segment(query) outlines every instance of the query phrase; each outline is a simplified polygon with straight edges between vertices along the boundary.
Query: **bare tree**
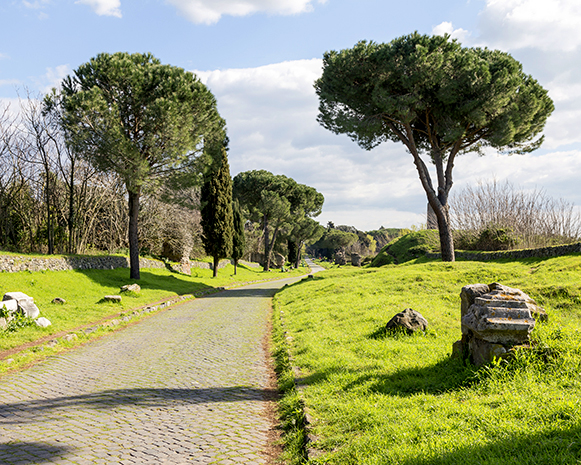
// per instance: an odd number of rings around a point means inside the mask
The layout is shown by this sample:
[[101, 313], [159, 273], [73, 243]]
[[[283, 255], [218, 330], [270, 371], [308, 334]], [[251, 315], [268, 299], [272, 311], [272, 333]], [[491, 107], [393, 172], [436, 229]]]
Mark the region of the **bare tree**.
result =
[[573, 242], [579, 240], [581, 233], [581, 216], [572, 204], [563, 199], [553, 199], [542, 190], [536, 189], [528, 191], [518, 190], [508, 181], [502, 184], [495, 181], [480, 183], [476, 187], [468, 186], [453, 197], [450, 202], [453, 228], [464, 238], [463, 243], [477, 242], [478, 238], [493, 231], [502, 229], [505, 233], [512, 236], [513, 240], [507, 242], [507, 247], [529, 248]]

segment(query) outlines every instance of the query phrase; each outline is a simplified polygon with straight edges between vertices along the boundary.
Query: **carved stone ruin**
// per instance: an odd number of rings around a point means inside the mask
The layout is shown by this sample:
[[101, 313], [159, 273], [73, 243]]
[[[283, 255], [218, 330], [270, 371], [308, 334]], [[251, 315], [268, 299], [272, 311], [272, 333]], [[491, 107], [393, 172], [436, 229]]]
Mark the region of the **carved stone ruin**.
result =
[[498, 283], [486, 284], [474, 284], [463, 287], [461, 293], [461, 321], [462, 339], [453, 344], [453, 355], [467, 359], [476, 366], [484, 365], [496, 357], [505, 357], [514, 348], [518, 346], [530, 347], [530, 334], [534, 327], [536, 320], [544, 321], [548, 319], [545, 310], [538, 306], [534, 300], [518, 289], [511, 288]]
[[354, 266], [361, 267], [361, 255], [357, 253], [352, 253], [351, 256], [351, 264]]

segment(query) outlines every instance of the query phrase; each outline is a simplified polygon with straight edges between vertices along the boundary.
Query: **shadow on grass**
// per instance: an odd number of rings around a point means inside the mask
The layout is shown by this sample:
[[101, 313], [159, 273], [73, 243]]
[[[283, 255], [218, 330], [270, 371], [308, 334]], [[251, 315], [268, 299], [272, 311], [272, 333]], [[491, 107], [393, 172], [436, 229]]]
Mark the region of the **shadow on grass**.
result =
[[569, 465], [581, 463], [581, 428], [577, 425], [568, 424], [560, 427], [551, 425], [540, 433], [527, 435], [523, 434], [506, 434], [502, 440], [492, 440], [484, 445], [468, 445], [452, 451], [444, 451], [436, 457], [424, 458], [415, 457], [408, 460], [397, 462], [403, 465], [463, 465], [467, 464], [490, 465]]
[[194, 281], [195, 278], [191, 278], [184, 275], [174, 274], [163, 276], [152, 272], [145, 269], [140, 272], [141, 280], [133, 280], [129, 278], [129, 269], [125, 268], [119, 268], [111, 270], [99, 270], [95, 269], [85, 270], [75, 270], [76, 272], [84, 275], [94, 282], [104, 287], [120, 288], [126, 284], [137, 282], [142, 289], [161, 290], [169, 292], [174, 292], [179, 295], [191, 294], [215, 288], [203, 283]]
[[439, 394], [464, 388], [474, 382], [476, 370], [472, 367], [464, 365], [462, 361], [458, 359], [447, 358], [437, 363], [426, 367], [403, 369], [390, 374], [384, 374], [370, 373], [370, 367], [364, 367], [356, 370], [337, 367], [313, 373], [305, 377], [297, 379], [297, 384], [304, 386], [317, 384], [328, 381], [334, 373], [350, 373], [354, 379], [343, 386], [344, 391], [356, 390], [362, 388], [371, 393], [376, 393], [388, 395], [405, 397], [420, 393], [433, 394]]
[[208, 388], [189, 389], [185, 388], [140, 388], [108, 390], [87, 394], [63, 397], [41, 399], [0, 405], [0, 425], [15, 425], [39, 422], [39, 417], [54, 419], [55, 415], [61, 414], [68, 417], [79, 409], [107, 410], [125, 406], [159, 409], [166, 407], [174, 408], [184, 405], [248, 401], [269, 401], [275, 399], [277, 394], [276, 390], [255, 388], [244, 386]]
[[13, 442], [15, 443], [0, 444], [0, 460], [2, 464], [21, 465], [51, 463], [57, 458], [68, 455], [72, 453], [72, 447], [52, 445], [38, 442]]

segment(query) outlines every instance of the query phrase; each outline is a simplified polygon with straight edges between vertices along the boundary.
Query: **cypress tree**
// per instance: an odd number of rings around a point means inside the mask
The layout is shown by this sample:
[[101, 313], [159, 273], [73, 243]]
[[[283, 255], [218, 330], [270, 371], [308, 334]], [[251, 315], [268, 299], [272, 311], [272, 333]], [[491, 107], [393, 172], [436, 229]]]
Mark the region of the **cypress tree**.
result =
[[236, 198], [233, 202], [233, 227], [234, 225], [233, 243], [232, 258], [234, 262], [234, 274], [237, 275], [237, 268], [238, 262], [244, 254], [245, 250], [244, 222], [239, 203]]
[[201, 192], [201, 221], [204, 233], [202, 238], [205, 250], [213, 259], [214, 264], [212, 276], [216, 277], [219, 261], [230, 256], [232, 252], [233, 234], [234, 233], [232, 207], [232, 180], [230, 176], [226, 147], [226, 143], [210, 144], [208, 152], [212, 160], [210, 168], [205, 174]]

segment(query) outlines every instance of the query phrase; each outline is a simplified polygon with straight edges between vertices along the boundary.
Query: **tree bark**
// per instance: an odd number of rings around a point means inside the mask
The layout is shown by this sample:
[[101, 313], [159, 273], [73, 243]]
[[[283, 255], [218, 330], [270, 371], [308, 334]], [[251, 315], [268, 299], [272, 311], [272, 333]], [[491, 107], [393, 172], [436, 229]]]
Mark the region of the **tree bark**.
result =
[[451, 262], [455, 262], [455, 256], [452, 232], [450, 226], [448, 210], [448, 205], [444, 206], [439, 206], [439, 208], [434, 208], [437, 218], [440, 241], [442, 261]]
[[130, 278], [140, 280], [139, 257], [138, 223], [139, 208], [140, 190], [138, 186], [135, 191], [128, 191], [129, 201], [129, 230], [128, 237], [129, 241], [130, 263]]
[[267, 217], [264, 217], [264, 238], [265, 248], [264, 267], [264, 271], [270, 271], [270, 249], [269, 238], [268, 225], [268, 221]]
[[213, 277], [217, 277], [217, 274], [219, 262], [219, 257], [215, 256], [213, 258]]
[[301, 241], [297, 241], [297, 246], [296, 257], [295, 268], [298, 269], [301, 259], [301, 249], [302, 251], [303, 242]]
[[237, 275], [237, 272], [238, 260], [234, 260], [234, 275]]

